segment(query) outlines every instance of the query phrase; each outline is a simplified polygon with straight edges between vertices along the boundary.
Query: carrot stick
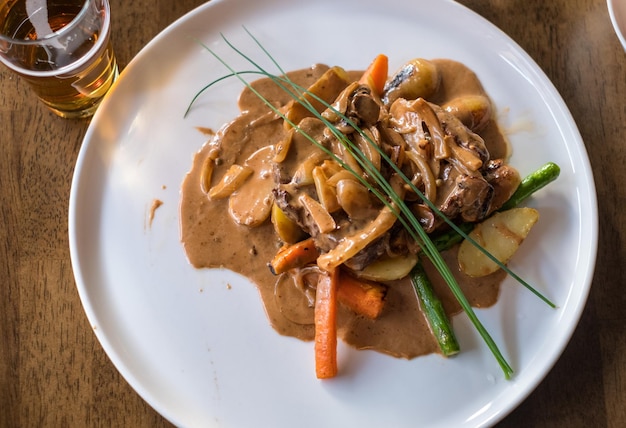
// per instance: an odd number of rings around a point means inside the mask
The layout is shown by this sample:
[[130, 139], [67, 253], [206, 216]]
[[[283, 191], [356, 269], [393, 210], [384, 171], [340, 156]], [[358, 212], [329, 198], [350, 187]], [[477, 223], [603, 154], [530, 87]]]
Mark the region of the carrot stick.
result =
[[366, 70], [359, 81], [359, 83], [369, 85], [372, 91], [374, 91], [379, 96], [383, 93], [384, 87], [388, 77], [388, 57], [383, 54], [379, 54], [373, 61]]
[[371, 319], [376, 319], [382, 312], [384, 305], [384, 300], [386, 293], [386, 287], [381, 284], [371, 281], [356, 278], [348, 273], [342, 272], [339, 276], [337, 295], [338, 301], [356, 313]]
[[269, 265], [270, 269], [274, 275], [278, 275], [291, 269], [304, 266], [315, 261], [319, 255], [319, 252], [314, 243], [313, 238], [309, 238], [297, 243], [281, 247]]
[[318, 379], [327, 379], [336, 376], [338, 371], [337, 360], [337, 294], [338, 268], [326, 275], [320, 275], [317, 286], [314, 315], [315, 323], [315, 361], [316, 375]]

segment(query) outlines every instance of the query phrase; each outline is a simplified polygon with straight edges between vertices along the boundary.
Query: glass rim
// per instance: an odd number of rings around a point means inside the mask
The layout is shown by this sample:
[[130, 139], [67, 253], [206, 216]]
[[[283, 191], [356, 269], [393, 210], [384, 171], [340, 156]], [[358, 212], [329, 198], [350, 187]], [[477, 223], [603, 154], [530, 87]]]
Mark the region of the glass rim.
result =
[[[0, 32], [0, 41], [17, 45], [22, 45], [26, 46], [31, 45], [37, 45], [47, 41], [53, 40], [64, 35], [69, 32], [77, 26], [87, 12], [90, 4], [99, 0], [85, 0], [79, 13], [66, 25], [59, 30], [46, 35], [42, 38], [32, 39], [15, 39]], [[105, 6], [108, 10], [108, 0], [100, 0]]]

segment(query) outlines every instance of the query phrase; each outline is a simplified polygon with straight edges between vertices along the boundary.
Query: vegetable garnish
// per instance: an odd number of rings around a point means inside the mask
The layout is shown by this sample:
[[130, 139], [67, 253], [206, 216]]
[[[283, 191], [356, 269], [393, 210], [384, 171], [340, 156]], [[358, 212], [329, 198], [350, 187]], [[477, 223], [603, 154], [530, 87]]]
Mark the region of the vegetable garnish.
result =
[[504, 211], [513, 208], [517, 206], [532, 194], [539, 190], [558, 178], [560, 174], [560, 167], [556, 164], [552, 162], [548, 162], [538, 169], [527, 176], [523, 179], [515, 192], [508, 201], [503, 204], [499, 211]]
[[338, 371], [337, 362], [337, 294], [339, 269], [335, 269], [326, 274], [320, 276], [318, 281], [315, 302], [315, 358], [316, 374], [319, 379], [325, 379], [335, 377]]
[[[396, 196], [379, 172], [359, 148], [315, 109], [304, 95], [321, 103], [351, 126], [375, 149], [391, 168], [395, 170], [410, 189], [418, 195], [422, 200], [438, 217], [444, 221], [462, 238], [469, 242], [508, 274], [551, 307], [556, 308], [555, 304], [486, 250], [479, 244], [460, 227], [445, 216], [415, 185], [384, 152], [381, 148], [377, 146], [364, 131], [350, 119], [313, 93], [291, 81], [286, 76], [286, 72], [260, 42], [244, 27], [247, 33], [274, 64], [281, 74], [280, 76], [271, 74], [233, 45], [226, 37], [222, 35], [223, 39], [230, 48], [253, 65], [257, 70], [239, 72], [231, 68], [211, 49], [204, 45], [202, 46], [231, 71], [228, 75], [220, 77], [202, 88], [189, 105], [187, 112], [191, 109], [193, 103], [200, 94], [215, 84], [227, 78], [236, 77], [247, 86], [277, 114], [283, 116], [280, 112], [252, 88], [248, 84], [241, 76], [248, 74], [257, 74], [271, 79], [295, 100], [299, 102], [316, 117], [324, 122], [328, 128], [345, 146], [367, 173], [377, 175], [377, 184], [384, 187], [388, 197], [394, 200]], [[549, 163], [533, 174], [532, 184], [525, 183], [507, 203], [508, 207], [515, 206], [532, 193], [543, 187], [558, 177], [560, 171], [558, 166], [553, 163]], [[362, 79], [371, 80], [370, 74], [377, 74], [375, 86], [380, 86], [380, 78], [381, 70], [386, 69], [387, 61], [385, 55], [378, 55], [366, 70]], [[353, 173], [356, 178], [369, 188], [371, 185], [363, 180], [361, 176], [312, 138], [306, 137], [312, 142], [338, 161], [346, 169]], [[415, 220], [413, 225], [419, 224], [408, 208], [401, 202], [401, 207], [411, 222]], [[374, 193], [384, 204], [389, 204], [382, 194]], [[299, 129], [289, 118], [283, 117], [285, 121], [290, 123], [294, 128]], [[409, 234], [411, 228], [403, 223]], [[418, 234], [423, 231], [422, 227], [418, 226]], [[414, 236], [418, 243], [421, 241]], [[542, 179], [537, 179], [540, 174]]]
[[443, 355], [447, 357], [457, 354], [460, 350], [456, 337], [441, 302], [434, 292], [429, 279], [419, 260], [411, 273], [411, 280], [430, 328], [437, 341]]
[[[428, 258], [442, 276], [456, 299], [484, 340], [503, 370], [505, 378], [509, 379], [513, 371], [486, 330], [477, 317], [440, 253], [442, 244], [440, 237], [434, 242], [404, 200], [404, 192], [410, 189], [444, 222], [448, 224], [456, 235], [449, 235], [445, 246], [464, 238], [481, 251], [496, 264], [537, 295], [550, 306], [555, 307], [552, 303], [511, 271], [501, 262], [468, 236], [470, 229], [465, 223], [458, 226], [437, 209], [434, 205], [374, 141], [367, 131], [362, 129], [349, 118], [315, 93], [294, 83], [260, 42], [246, 30], [250, 36], [279, 70], [280, 76], [270, 73], [233, 45], [222, 35], [226, 44], [252, 66], [255, 70], [238, 72], [208, 46], [202, 46], [228, 69], [230, 73], [206, 85], [193, 99], [186, 114], [201, 93], [222, 80], [233, 77], [239, 80], [271, 110], [295, 131], [320, 149], [342, 168], [353, 175], [355, 179], [385, 205], [372, 227], [370, 240], [361, 240], [360, 245], [366, 245], [374, 239], [377, 232], [389, 227], [397, 220], [408, 234], [420, 248], [420, 254]], [[294, 120], [274, 105], [242, 77], [248, 74], [254, 74], [270, 79], [296, 103], [324, 124], [328, 132], [334, 136], [355, 163], [349, 162], [341, 158], [312, 137], [298, 125], [299, 119]], [[330, 299], [324, 300], [333, 308], [336, 302], [338, 265], [343, 263], [342, 258], [336, 258], [332, 250], [318, 256], [317, 265], [327, 272], [320, 281], [331, 292]], [[380, 54], [365, 73], [361, 83], [371, 87], [372, 92], [380, 94], [382, 77], [387, 71], [387, 57]], [[333, 124], [328, 116], [333, 116], [354, 129], [356, 137], [363, 143], [354, 142]], [[328, 326], [333, 324], [327, 307], [319, 321], [324, 325], [323, 333], [325, 343], [332, 343], [332, 337], [327, 334]], [[381, 160], [394, 172], [388, 180], [380, 172], [376, 159]], [[282, 262], [299, 258], [303, 253], [294, 245], [292, 255]], [[415, 286], [419, 296], [429, 295], [427, 287]], [[305, 209], [308, 203], [313, 210], [319, 202], [302, 200]], [[321, 104], [326, 110], [320, 114], [313, 104]], [[332, 357], [330, 368], [323, 372], [334, 375]], [[452, 355], [457, 351], [441, 349], [444, 355]], [[348, 247], [339, 249], [338, 253], [348, 251]], [[436, 308], [436, 302], [430, 301], [429, 306]], [[319, 360], [330, 360], [327, 354]], [[316, 336], [316, 363], [318, 358]], [[316, 327], [318, 324], [318, 317], [316, 312]], [[379, 221], [380, 228], [375, 227]], [[333, 349], [327, 346], [323, 349]]]

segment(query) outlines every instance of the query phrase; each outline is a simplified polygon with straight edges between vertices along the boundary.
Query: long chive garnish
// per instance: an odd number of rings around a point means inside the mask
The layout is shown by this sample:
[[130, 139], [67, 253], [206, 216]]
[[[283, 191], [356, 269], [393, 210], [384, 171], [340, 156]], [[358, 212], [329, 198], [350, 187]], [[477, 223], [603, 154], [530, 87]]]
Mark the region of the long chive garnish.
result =
[[[187, 117], [192, 107], [197, 100], [205, 91], [209, 89], [216, 84], [220, 82], [236, 76], [235, 73], [231, 73], [220, 77], [212, 81], [199, 90], [194, 96], [189, 104], [187, 109], [185, 112], [183, 117]], [[238, 72], [239, 75], [252, 74], [260, 75], [265, 76], [262, 72], [255, 70], [249, 71], [242, 71]]]
[[[377, 176], [377, 184], [384, 185], [386, 181], [379, 172], [369, 161], [359, 148], [348, 138], [334, 127], [329, 121], [319, 114], [307, 99], [303, 95], [307, 95], [319, 102], [341, 118], [374, 147], [386, 162], [403, 180], [433, 211], [436, 215], [442, 219], [457, 233], [477, 248], [509, 275], [551, 307], [556, 308], [555, 304], [499, 260], [477, 242], [461, 227], [453, 222], [436, 207], [415, 185], [375, 142], [349, 118], [319, 97], [289, 79], [284, 71], [264, 47], [252, 34], [247, 32], [277, 67], [283, 76], [277, 76], [269, 74], [255, 62], [224, 38], [225, 42], [237, 53], [259, 69], [258, 73], [272, 80], [293, 98], [298, 100], [315, 116], [323, 122], [328, 128], [344, 145], [368, 174]], [[281, 83], [286, 83], [297, 92], [293, 92]], [[389, 186], [387, 193], [394, 192]], [[214, 84], [223, 79], [217, 79]], [[295, 129], [299, 127], [292, 125]], [[233, 73], [227, 76], [232, 77]]]
[[[554, 308], [554, 305], [480, 246], [467, 236], [466, 232], [459, 228], [437, 209], [388, 157], [367, 135], [348, 119], [323, 100], [291, 81], [272, 56], [247, 29], [246, 31], [278, 68], [283, 76], [278, 76], [271, 74], [234, 46], [222, 35], [223, 40], [236, 52], [254, 66], [258, 70], [240, 72], [236, 71], [209, 47], [202, 45], [208, 51], [232, 73], [215, 80], [203, 88], [194, 98], [190, 104], [187, 113], [200, 94], [214, 84], [227, 78], [236, 77], [264, 103], [298, 132], [329, 155], [343, 167], [349, 171], [387, 206], [391, 209], [394, 214], [447, 282], [453, 294], [474, 325], [500, 365], [506, 378], [509, 379], [513, 371], [500, 352], [496, 344], [478, 319], [451, 272], [434, 244], [405, 203], [397, 194], [389, 183], [355, 144], [313, 108], [309, 101], [301, 95], [306, 94], [321, 102], [345, 120], [373, 146], [379, 151], [383, 158], [418, 196], [422, 199], [459, 234], [469, 240], [516, 279]], [[271, 79], [294, 99], [302, 104], [315, 116], [322, 121], [352, 155], [359, 164], [373, 178], [384, 194], [370, 184], [333, 153], [299, 128], [297, 124], [291, 122], [286, 116], [259, 93], [241, 76], [245, 74], [258, 74]]]
[[[374, 143], [368, 135], [350, 119], [313, 93], [291, 81], [275, 59], [258, 40], [244, 27], [247, 33], [275, 65], [282, 76], [276, 76], [268, 73], [254, 61], [233, 45], [222, 35], [228, 46], [258, 69], [260, 73], [271, 79], [292, 97], [299, 100], [308, 110], [324, 123], [333, 134], [343, 143], [360, 165], [371, 175], [376, 175], [377, 185], [385, 184], [386, 181], [373, 166], [359, 148], [355, 144], [315, 110], [308, 100], [303, 95], [307, 95], [319, 102], [335, 114], [340, 117], [367, 141], [381, 156], [386, 162], [421, 199], [432, 209], [435, 214], [446, 222], [452, 229], [477, 248], [513, 278], [551, 307], [556, 308], [555, 304], [528, 283], [479, 244], [461, 228], [444, 215], [415, 185], [378, 145]], [[286, 83], [294, 89], [295, 93], [286, 88], [282, 83]], [[387, 193], [394, 191], [389, 187]]]
[[[393, 190], [387, 181], [381, 177], [377, 177], [377, 184], [384, 188], [389, 197], [393, 201], [395, 206], [389, 205], [389, 201], [377, 192], [374, 192], [386, 205], [390, 206], [392, 210], [419, 245], [449, 285], [453, 294], [476, 328], [498, 362], [504, 373], [505, 378], [509, 379], [513, 371], [509, 364], [502, 355], [494, 341], [475, 314], [445, 262], [424, 230], [404, 202]], [[308, 139], [319, 147], [324, 148], [315, 139], [300, 130], [297, 125], [292, 123], [276, 108], [247, 82], [231, 67], [209, 48], [204, 46], [220, 62], [270, 108], [279, 115]], [[224, 36], [225, 41], [236, 51], [247, 59], [264, 74], [275, 81], [280, 83], [280, 80], [249, 59], [228, 42]], [[331, 124], [325, 123], [332, 131], [342, 135], [337, 135], [344, 142], [348, 139]], [[411, 227], [405, 222], [405, 218], [399, 215], [395, 207], [400, 207], [404, 214], [408, 217]], [[378, 171], [372, 166], [367, 166], [367, 161], [362, 164], [368, 172]], [[343, 167], [347, 166], [331, 152], [329, 152]], [[298, 96], [292, 93], [282, 85], [279, 86], [288, 91], [296, 100]], [[309, 103], [307, 107], [317, 113]], [[350, 170], [356, 177], [361, 176]], [[372, 186], [368, 185], [371, 190], [375, 190]], [[363, 160], [368, 161], [364, 156]]]

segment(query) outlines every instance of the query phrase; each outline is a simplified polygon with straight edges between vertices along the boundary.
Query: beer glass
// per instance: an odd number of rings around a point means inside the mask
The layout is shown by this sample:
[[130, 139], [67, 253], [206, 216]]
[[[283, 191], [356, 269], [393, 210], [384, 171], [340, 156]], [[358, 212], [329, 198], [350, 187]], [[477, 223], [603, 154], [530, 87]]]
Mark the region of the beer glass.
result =
[[93, 114], [104, 96], [113, 84], [118, 75], [117, 63], [110, 42], [110, 8], [108, 0], [0, 0], [0, 60], [30, 85], [34, 92], [45, 105], [61, 117], [70, 118], [88, 117]]

